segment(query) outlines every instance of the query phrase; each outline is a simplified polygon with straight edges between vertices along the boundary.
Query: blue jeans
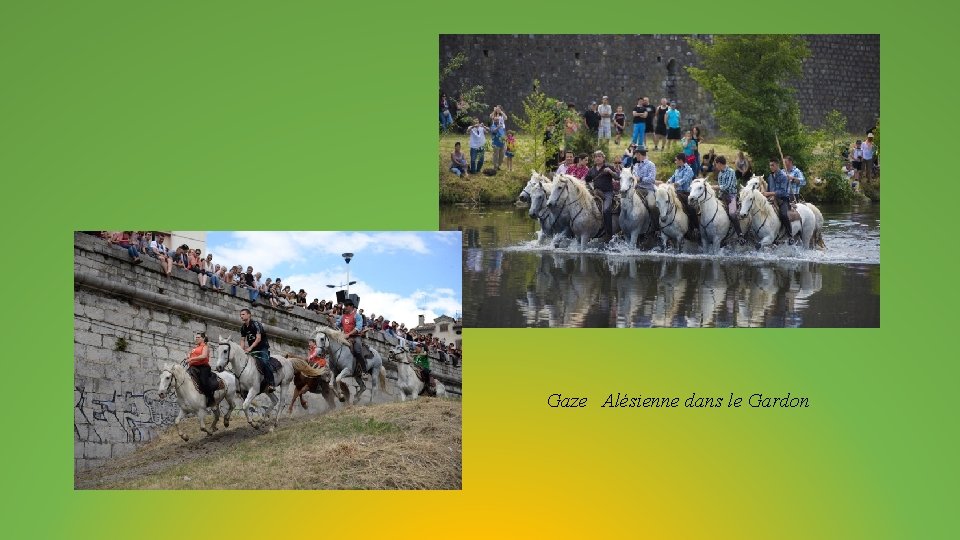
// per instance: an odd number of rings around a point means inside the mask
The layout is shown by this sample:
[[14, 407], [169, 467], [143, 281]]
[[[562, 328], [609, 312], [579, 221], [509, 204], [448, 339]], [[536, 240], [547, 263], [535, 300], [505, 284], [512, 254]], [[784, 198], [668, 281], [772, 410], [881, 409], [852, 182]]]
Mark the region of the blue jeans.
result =
[[470, 148], [470, 173], [473, 174], [479, 172], [482, 168], [484, 160], [484, 148]]
[[230, 293], [232, 296], [236, 296], [237, 290], [237, 285], [233, 284], [231, 284], [230, 287]]
[[256, 358], [261, 367], [264, 374], [264, 378], [266, 381], [266, 385], [271, 386], [275, 386], [273, 374], [269, 366], [270, 353], [268, 348], [263, 350], [256, 351], [252, 351], [249, 353]]
[[218, 276], [215, 274], [211, 272], [207, 272], [208, 277], [209, 275], [211, 285], [216, 288], [219, 288], [221, 283]]
[[455, 173], [458, 177], [463, 175], [465, 171], [462, 167], [458, 166], [452, 166], [450, 169], [451, 172]]
[[445, 130], [453, 123], [453, 119], [451, 114], [449, 110], [441, 111], [440, 119], [443, 131]]
[[640, 145], [645, 147], [645, 130], [646, 124], [641, 122], [642, 123], [635, 123], [634, 126], [632, 138], [632, 143]]
[[256, 302], [259, 296], [259, 290], [254, 288], [250, 288], [252, 289], [248, 289], [249, 298], [251, 302]]

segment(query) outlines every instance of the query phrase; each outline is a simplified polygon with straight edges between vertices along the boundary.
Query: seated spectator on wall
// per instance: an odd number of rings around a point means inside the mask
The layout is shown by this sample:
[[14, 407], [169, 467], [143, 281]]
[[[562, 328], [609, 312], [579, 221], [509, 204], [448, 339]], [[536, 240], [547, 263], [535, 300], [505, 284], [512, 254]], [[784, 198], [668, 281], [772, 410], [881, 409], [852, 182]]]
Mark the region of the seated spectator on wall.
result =
[[158, 260], [166, 276], [169, 277], [172, 272], [173, 259], [169, 254], [167, 247], [164, 244], [164, 240], [163, 236], [159, 236], [150, 242], [149, 253]]
[[142, 263], [138, 249], [136, 246], [136, 240], [133, 236], [132, 231], [124, 231], [113, 234], [109, 239], [109, 243], [117, 245], [127, 250], [129, 256], [134, 264], [138, 264]]
[[306, 309], [310, 311], [312, 311], [318, 313], [322, 310], [320, 308], [320, 304], [317, 298], [316, 297], [307, 307]]
[[307, 294], [304, 289], [300, 289], [297, 295], [297, 305], [303, 308], [307, 308]]
[[206, 285], [207, 277], [205, 267], [205, 259], [202, 258], [200, 249], [190, 250], [188, 254], [188, 262], [187, 269], [197, 274], [198, 278], [198, 282], [201, 287], [205, 287]]

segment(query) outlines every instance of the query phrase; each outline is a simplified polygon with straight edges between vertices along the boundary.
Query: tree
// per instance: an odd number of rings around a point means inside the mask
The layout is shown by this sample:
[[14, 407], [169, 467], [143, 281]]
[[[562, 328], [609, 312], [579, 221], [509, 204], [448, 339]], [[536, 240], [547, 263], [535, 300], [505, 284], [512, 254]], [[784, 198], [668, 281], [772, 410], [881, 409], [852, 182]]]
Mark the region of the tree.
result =
[[[465, 106], [458, 106], [456, 116], [454, 120], [458, 122], [465, 118], [472, 117], [472, 113], [478, 113], [487, 109], [488, 105], [481, 101], [485, 93], [485, 88], [481, 85], [468, 86], [460, 80], [457, 95], [448, 95], [448, 99], [462, 101]], [[441, 86], [466, 63], [467, 55], [461, 51], [454, 56], [446, 65], [441, 67], [440, 74], [440, 84]], [[472, 121], [465, 121], [466, 125], [472, 123]]]
[[721, 130], [731, 136], [758, 161], [780, 155], [776, 142], [778, 137], [784, 155], [792, 155], [801, 168], [808, 162], [813, 144], [812, 138], [800, 121], [799, 106], [789, 81], [801, 77], [803, 60], [811, 54], [803, 37], [791, 35], [717, 35], [709, 42], [692, 39], [688, 41], [700, 59], [700, 67], [687, 67], [688, 72], [697, 83], [713, 95], [716, 118]]
[[520, 118], [515, 118], [515, 122], [522, 131], [531, 136], [532, 141], [530, 152], [531, 163], [534, 169], [544, 172], [547, 157], [557, 153], [563, 141], [564, 125], [567, 118], [573, 114], [568, 111], [563, 101], [548, 96], [541, 91], [539, 81], [534, 79], [533, 90], [523, 101], [524, 116]]

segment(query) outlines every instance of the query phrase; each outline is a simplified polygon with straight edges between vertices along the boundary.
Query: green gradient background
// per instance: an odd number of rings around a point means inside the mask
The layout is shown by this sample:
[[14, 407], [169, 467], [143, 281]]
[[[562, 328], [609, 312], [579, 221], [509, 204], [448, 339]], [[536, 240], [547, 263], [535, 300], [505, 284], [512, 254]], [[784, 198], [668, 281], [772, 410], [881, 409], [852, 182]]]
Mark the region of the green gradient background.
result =
[[[882, 328], [870, 330], [466, 330], [463, 491], [455, 492], [74, 492], [72, 473], [71, 230], [92, 228], [263, 229], [435, 229], [437, 225], [435, 143], [437, 35], [442, 32], [603, 32], [632, 30], [631, 6], [552, 2], [545, 8], [524, 8], [508, 2], [407, 4], [368, 2], [325, 6], [312, 2], [172, 2], [151, 6], [124, 2], [0, 3], [0, 152], [6, 309], [1, 311], [7, 366], [24, 365], [43, 375], [43, 385], [25, 384], [8, 369], [3, 392], [3, 532], [7, 538], [156, 538], [173, 536], [420, 536], [427, 511], [431, 535], [470, 537], [819, 538], [956, 538], [957, 466], [955, 315], [955, 256], [931, 235], [917, 234], [914, 186], [939, 187], [937, 170], [909, 172], [935, 149], [931, 137], [956, 126], [956, 108], [942, 100], [955, 89], [956, 75], [936, 53], [954, 49], [948, 15], [921, 0], [904, 9], [819, 2], [761, 7], [738, 3], [683, 2], [650, 31], [882, 32], [885, 164]], [[602, 410], [598, 406], [608, 392], [670, 394], [791, 393], [809, 396], [812, 406], [804, 410]], [[547, 409], [545, 399], [552, 392], [589, 395], [594, 404], [588, 411]], [[917, 127], [917, 111], [933, 125]], [[954, 212], [935, 209], [934, 221]], [[301, 212], [305, 202], [323, 211]]]

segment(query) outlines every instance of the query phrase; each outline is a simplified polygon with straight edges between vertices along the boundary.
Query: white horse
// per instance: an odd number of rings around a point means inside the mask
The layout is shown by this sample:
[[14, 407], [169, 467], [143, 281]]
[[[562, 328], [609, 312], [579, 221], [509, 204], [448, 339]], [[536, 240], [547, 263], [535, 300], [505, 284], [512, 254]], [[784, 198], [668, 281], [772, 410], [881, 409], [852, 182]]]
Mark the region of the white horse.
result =
[[685, 236], [689, 227], [688, 217], [678, 197], [672, 184], [662, 184], [656, 187], [655, 197], [656, 205], [660, 214], [659, 222], [660, 230], [660, 243], [661, 251], [666, 251], [668, 239], [672, 239], [676, 243], [678, 253], [682, 251]]
[[639, 238], [641, 234], [646, 235], [650, 230], [652, 221], [645, 202], [636, 189], [637, 182], [629, 167], [624, 167], [620, 173], [621, 208], [619, 218], [619, 224], [624, 236], [631, 247], [638, 247]]
[[229, 427], [231, 413], [236, 407], [236, 378], [230, 373], [220, 373], [216, 374], [223, 384], [223, 388], [217, 389], [214, 393], [214, 404], [212, 408], [214, 419], [210, 431], [206, 426], [206, 416], [207, 412], [206, 397], [194, 384], [193, 379], [185, 368], [178, 363], [167, 363], [159, 365], [160, 371], [160, 382], [158, 388], [159, 399], [164, 399], [172, 384], [180, 410], [175, 422], [178, 433], [185, 442], [190, 439], [181, 429], [180, 422], [189, 413], [195, 413], [198, 417], [201, 430], [209, 435], [217, 431], [220, 413], [220, 403], [225, 397], [229, 408], [224, 416], [224, 427]]
[[[758, 249], [772, 245], [782, 228], [778, 211], [761, 192], [759, 187], [754, 188], [751, 184], [752, 180], [740, 192], [740, 218], [749, 217], [749, 229], [756, 240]], [[801, 244], [806, 249], [812, 248], [818, 225], [822, 225], [822, 215], [818, 218], [819, 210], [815, 212], [809, 203], [801, 203], [795, 206], [800, 219], [790, 221], [790, 230], [786, 231], [788, 237], [793, 238], [799, 235]]]
[[701, 248], [704, 252], [716, 253], [720, 250], [722, 242], [726, 239], [730, 228], [730, 221], [724, 203], [718, 199], [712, 186], [704, 179], [697, 179], [692, 182], [688, 202], [699, 207], [700, 216], [699, 223]]
[[[554, 182], [554, 189], [547, 202], [547, 206], [551, 209], [558, 208], [560, 216], [568, 220], [570, 229], [574, 237], [579, 239], [581, 249], [585, 249], [587, 244], [601, 229], [603, 225], [603, 216], [594, 199], [583, 181], [567, 175], [557, 175]], [[618, 219], [613, 219], [613, 234], [618, 231]]]
[[558, 209], [547, 209], [546, 202], [552, 193], [555, 184], [548, 178], [533, 170], [530, 179], [519, 195], [519, 200], [530, 203], [529, 216], [539, 220], [541, 229], [538, 240], [541, 245], [558, 233], [567, 232], [567, 224], [561, 217]]
[[[342, 402], [349, 399], [349, 389], [343, 381], [344, 377], [353, 377], [360, 387], [353, 401], [357, 404], [366, 389], [362, 374], [354, 374], [354, 360], [349, 341], [344, 333], [337, 329], [322, 325], [316, 327], [314, 338], [319, 350], [327, 352], [328, 365], [334, 376], [332, 384], [334, 392]], [[372, 388], [368, 403], [372, 404], [375, 392], [381, 387], [384, 393], [390, 394], [386, 389], [386, 372], [382, 358], [376, 349], [371, 348], [372, 358], [366, 359], [367, 372], [371, 375]]]
[[[217, 360], [214, 368], [219, 372], [223, 370], [228, 363], [234, 375], [238, 378], [240, 393], [246, 393], [243, 405], [243, 410], [250, 425], [258, 429], [262, 426], [260, 422], [254, 422], [250, 414], [253, 400], [260, 394], [262, 378], [257, 367], [257, 360], [250, 353], [245, 353], [239, 344], [221, 336], [218, 341], [217, 348]], [[272, 402], [268, 410], [272, 410], [274, 421], [268, 430], [272, 431], [278, 425], [280, 411], [282, 407], [282, 396], [283, 390], [294, 378], [295, 371], [290, 360], [285, 358], [277, 358], [281, 365], [281, 369], [274, 377], [276, 392], [266, 394]], [[263, 423], [269, 421], [269, 412]]]
[[[397, 383], [397, 387], [400, 391], [400, 400], [403, 401], [409, 399], [413, 400], [418, 398], [424, 386], [424, 381], [420, 380], [411, 364], [408, 353], [404, 347], [396, 346], [390, 349], [390, 356], [397, 364], [398, 376]], [[435, 385], [436, 397], [443, 397], [447, 396], [445, 386], [438, 380], [434, 377]]]

